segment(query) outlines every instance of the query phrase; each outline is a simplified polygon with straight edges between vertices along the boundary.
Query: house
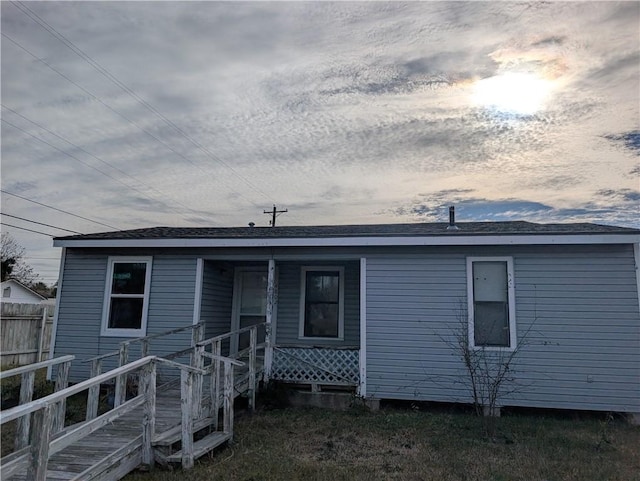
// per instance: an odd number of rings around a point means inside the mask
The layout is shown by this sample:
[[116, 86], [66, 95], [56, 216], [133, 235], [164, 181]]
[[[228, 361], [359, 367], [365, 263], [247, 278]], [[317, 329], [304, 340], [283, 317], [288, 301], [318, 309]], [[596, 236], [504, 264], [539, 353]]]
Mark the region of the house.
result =
[[[503, 355], [518, 349], [515, 371], [521, 386], [501, 400], [501, 405], [625, 412], [640, 415], [640, 305], [639, 296], [640, 230], [586, 223], [544, 224], [525, 222], [453, 222], [448, 223], [274, 227], [194, 228], [159, 227], [56, 238], [53, 245], [63, 248], [53, 349], [56, 356], [73, 354], [81, 360], [115, 350], [121, 341], [203, 321], [207, 338], [259, 322], [267, 322], [267, 339], [273, 350], [264, 365], [270, 378], [316, 386], [352, 386], [364, 398], [461, 402], [471, 401], [462, 361], [453, 348], [461, 325], [470, 348]], [[78, 380], [88, 377], [88, 365], [75, 365], [70, 378]], [[233, 352], [247, 341], [235, 336], [226, 350]]]
[[31, 304], [39, 304], [47, 301], [47, 298], [39, 294], [23, 284], [14, 279], [10, 279], [1, 282], [0, 289], [2, 293], [1, 302], [4, 303]]

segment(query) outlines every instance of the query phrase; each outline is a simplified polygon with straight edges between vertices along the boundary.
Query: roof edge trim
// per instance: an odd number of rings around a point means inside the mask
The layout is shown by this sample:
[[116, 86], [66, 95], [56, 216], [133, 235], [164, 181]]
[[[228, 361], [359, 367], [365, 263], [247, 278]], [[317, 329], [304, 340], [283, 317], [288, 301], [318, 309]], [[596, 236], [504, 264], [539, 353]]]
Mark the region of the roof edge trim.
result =
[[97, 248], [101, 247], [138, 248], [152, 247], [157, 248], [192, 248], [291, 247], [357, 247], [380, 246], [433, 246], [444, 245], [448, 246], [483, 245], [531, 245], [604, 244], [631, 244], [640, 243], [640, 234], [553, 234], [551, 235], [492, 235], [446, 236], [357, 237], [279, 238], [260, 239], [256, 238], [242, 239], [220, 238], [194, 238], [180, 239], [174, 238], [142, 239], [99, 239], [87, 240], [80, 239], [54, 240], [54, 247], [64, 247], [79, 248], [86, 247]]

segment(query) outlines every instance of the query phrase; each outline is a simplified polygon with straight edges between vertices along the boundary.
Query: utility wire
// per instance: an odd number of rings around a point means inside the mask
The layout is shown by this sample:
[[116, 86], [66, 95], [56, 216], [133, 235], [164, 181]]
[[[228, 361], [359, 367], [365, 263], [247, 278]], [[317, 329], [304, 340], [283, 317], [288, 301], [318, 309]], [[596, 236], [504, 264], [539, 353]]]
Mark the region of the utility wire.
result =
[[[38, 61], [42, 63], [60, 76], [71, 83], [112, 112], [119, 116], [162, 145], [177, 156], [189, 163], [199, 170], [204, 174], [209, 175], [209, 172], [187, 157], [174, 149], [168, 144], [144, 128], [139, 125], [128, 117], [110, 106], [100, 98], [71, 79], [44, 60], [40, 58], [16, 41], [3, 32], [0, 32], [0, 35], [7, 39], [21, 49]], [[217, 179], [230, 190], [248, 202], [256, 207], [261, 207], [257, 203], [249, 199], [240, 192], [236, 190], [227, 182], [220, 177]]]
[[[124, 171], [110, 163], [91, 153], [79, 146], [52, 131], [3, 104], [0, 104], [2, 107], [45, 131], [69, 144], [75, 148], [119, 172], [129, 178], [156, 192], [162, 196], [167, 197], [167, 195]], [[195, 214], [199, 215], [200, 213], [177, 201], [172, 201], [189, 211]], [[181, 213], [176, 209], [172, 209], [176, 212]], [[147, 198], [151, 198], [148, 195]]]
[[39, 137], [34, 135], [29, 132], [2, 118], [1, 121], [29, 136], [45, 144], [63, 154], [94, 170], [129, 189], [133, 190], [143, 196], [152, 200], [156, 200], [151, 198], [143, 192], [135, 187], [131, 186], [117, 178], [94, 166], [55, 146], [49, 142]]
[[117, 230], [121, 230], [120, 228], [104, 223], [85, 217], [54, 207], [50, 205], [39, 202], [1, 189], [0, 190], [1, 193], [21, 199], [53, 210], [78, 218], [112, 229]]
[[[95, 95], [68, 77], [44, 60], [40, 58], [3, 32], [0, 32], [0, 35], [7, 39], [21, 49], [38, 61], [42, 63], [60, 76], [71, 83], [112, 112], [125, 120], [161, 144], [180, 158], [191, 164], [203, 173], [207, 175], [210, 173], [185, 156], [171, 147], [171, 146], [153, 134], [136, 123], [125, 115], [111, 107], [111, 106]], [[222, 184], [256, 207], [260, 206], [249, 199], [241, 193], [235, 190], [226, 182], [221, 178], [219, 178]]]
[[54, 237], [54, 235], [30, 229], [9, 224], [3, 223], [4, 226], [10, 227], [22, 230], [39, 234], [44, 235], [50, 237]]
[[81, 234], [83, 233], [71, 230], [48, 224], [30, 220], [25, 218], [8, 214], [0, 212], [0, 216], [3, 216], [12, 218], [32, 223], [44, 226], [49, 227], [68, 232], [75, 234]]
[[235, 175], [242, 180], [255, 191], [265, 197], [273, 201], [271, 197], [240, 174], [226, 162], [215, 155], [191, 137], [149, 103], [136, 94], [136, 93], [71, 41], [53, 27], [22, 2], [12, 2], [12, 4], [22, 11], [26, 15], [46, 30], [55, 38], [94, 68], [98, 72], [114, 84], [127, 93], [154, 114], [179, 133], [186, 139], [199, 149], [207, 154], [210, 158], [226, 167]]

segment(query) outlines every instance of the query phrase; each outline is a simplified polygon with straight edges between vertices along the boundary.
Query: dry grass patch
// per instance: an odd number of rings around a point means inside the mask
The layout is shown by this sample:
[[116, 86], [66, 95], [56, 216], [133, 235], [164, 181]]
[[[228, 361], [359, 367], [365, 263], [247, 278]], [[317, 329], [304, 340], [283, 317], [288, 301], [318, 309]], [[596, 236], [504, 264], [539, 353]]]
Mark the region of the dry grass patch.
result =
[[500, 437], [497, 441], [488, 440], [483, 434], [483, 426], [480, 419], [465, 413], [420, 412], [389, 409], [377, 413], [324, 411], [319, 409], [285, 409], [277, 411], [265, 411], [253, 416], [246, 415], [236, 422], [235, 444], [199, 461], [192, 471], [140, 473], [129, 476], [128, 481], [195, 481], [217, 479], [244, 481], [277, 480], [421, 480], [544, 481], [576, 480], [640, 481], [640, 428], [630, 426], [621, 421], [606, 423], [598, 419], [579, 420], [555, 417], [513, 415], [501, 418], [499, 423]]

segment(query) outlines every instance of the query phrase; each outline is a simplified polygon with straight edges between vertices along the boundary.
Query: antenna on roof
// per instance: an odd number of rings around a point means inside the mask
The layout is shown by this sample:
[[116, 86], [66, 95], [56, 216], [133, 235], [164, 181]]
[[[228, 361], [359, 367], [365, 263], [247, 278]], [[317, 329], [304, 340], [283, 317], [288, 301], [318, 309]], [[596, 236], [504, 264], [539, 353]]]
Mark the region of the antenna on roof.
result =
[[447, 228], [447, 230], [459, 230], [459, 228], [455, 223], [455, 207], [450, 205], [449, 210], [449, 224]]
[[277, 215], [281, 213], [287, 213], [288, 209], [281, 210], [277, 210], [277, 209], [274, 203], [272, 210], [264, 210], [263, 213], [266, 214], [270, 214], [272, 215], [272, 219], [270, 221], [270, 225], [271, 227], [275, 227]]

